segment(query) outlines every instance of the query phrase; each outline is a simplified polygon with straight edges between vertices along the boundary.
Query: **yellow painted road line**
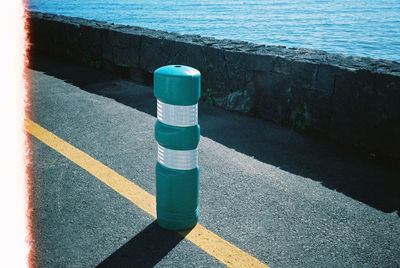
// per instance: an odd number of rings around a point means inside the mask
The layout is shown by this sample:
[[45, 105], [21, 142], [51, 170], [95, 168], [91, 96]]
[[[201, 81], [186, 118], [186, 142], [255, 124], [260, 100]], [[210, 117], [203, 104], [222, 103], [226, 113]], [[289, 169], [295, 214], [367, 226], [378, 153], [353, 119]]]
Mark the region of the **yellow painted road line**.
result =
[[155, 201], [155, 197], [124, 177], [87, 154], [68, 143], [29, 119], [25, 119], [25, 129], [32, 135], [82, 168], [97, 178], [124, 197], [146, 212], [156, 218]]
[[[155, 218], [156, 216], [156, 201], [154, 196], [92, 157], [68, 143], [31, 120], [26, 118], [25, 123], [26, 130], [32, 135], [88, 172], [130, 201], [143, 210]], [[269, 267], [249, 254], [223, 239], [198, 223], [192, 230], [177, 232], [188, 240], [224, 264], [229, 267]]]

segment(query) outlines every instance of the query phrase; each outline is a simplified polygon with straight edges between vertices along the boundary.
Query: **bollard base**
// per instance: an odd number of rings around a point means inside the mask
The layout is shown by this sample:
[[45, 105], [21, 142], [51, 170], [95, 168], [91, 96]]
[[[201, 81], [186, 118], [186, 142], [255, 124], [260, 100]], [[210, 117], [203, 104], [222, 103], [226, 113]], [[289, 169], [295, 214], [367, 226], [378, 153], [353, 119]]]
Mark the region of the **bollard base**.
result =
[[178, 214], [179, 215], [168, 214], [161, 212], [162, 213], [157, 212], [157, 221], [160, 226], [164, 229], [178, 231], [186, 230], [191, 229], [197, 224], [198, 220], [198, 212], [197, 209], [194, 215], [187, 215], [189, 214], [184, 215]]
[[157, 221], [162, 228], [170, 230], [184, 230], [192, 228], [197, 224], [198, 218], [198, 211], [199, 175], [199, 166], [191, 170], [177, 170], [168, 168], [157, 162], [156, 169], [156, 191], [157, 213]]

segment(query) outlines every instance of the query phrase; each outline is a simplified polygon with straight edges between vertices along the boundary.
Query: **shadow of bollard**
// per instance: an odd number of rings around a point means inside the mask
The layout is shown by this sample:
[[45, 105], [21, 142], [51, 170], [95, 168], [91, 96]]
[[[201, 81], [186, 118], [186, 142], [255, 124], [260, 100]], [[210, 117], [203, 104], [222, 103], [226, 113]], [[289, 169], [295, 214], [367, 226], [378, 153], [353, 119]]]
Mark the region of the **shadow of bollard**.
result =
[[116, 267], [153, 267], [169, 253], [184, 237], [180, 234], [174, 231], [169, 231], [161, 228], [155, 220], [151, 224], [112, 254], [95, 267], [101, 268]]

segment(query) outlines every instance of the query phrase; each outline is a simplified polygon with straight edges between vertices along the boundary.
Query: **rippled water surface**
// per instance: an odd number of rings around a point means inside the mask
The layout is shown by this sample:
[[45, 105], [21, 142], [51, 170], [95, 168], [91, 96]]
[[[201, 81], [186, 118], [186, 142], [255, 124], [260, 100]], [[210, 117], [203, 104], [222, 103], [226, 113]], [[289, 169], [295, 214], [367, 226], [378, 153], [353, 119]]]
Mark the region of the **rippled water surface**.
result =
[[330, 52], [400, 61], [400, 0], [296, 0], [252, 0], [245, 1], [223, 0], [218, 1], [204, 0], [72, 0], [65, 1], [56, 0], [29, 0], [29, 10], [45, 12], [131, 25], [173, 32], [195, 34], [220, 38], [235, 39], [270, 45], [283, 45], [289, 47], [300, 47], [320, 49]]

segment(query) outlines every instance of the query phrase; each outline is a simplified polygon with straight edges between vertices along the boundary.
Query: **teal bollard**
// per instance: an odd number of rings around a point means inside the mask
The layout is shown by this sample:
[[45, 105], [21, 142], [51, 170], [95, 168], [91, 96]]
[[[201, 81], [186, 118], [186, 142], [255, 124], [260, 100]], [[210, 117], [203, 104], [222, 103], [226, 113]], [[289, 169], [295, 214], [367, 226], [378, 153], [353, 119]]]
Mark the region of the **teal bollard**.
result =
[[198, 123], [198, 109], [197, 104], [200, 98], [201, 89], [201, 75], [199, 71], [191, 67], [180, 65], [169, 65], [157, 69], [154, 73], [154, 94], [157, 99], [157, 121], [155, 125], [155, 138], [158, 144], [158, 158], [156, 166], [156, 199], [157, 221], [162, 228], [173, 230], [183, 230], [193, 228], [198, 222], [199, 182], [198, 152], [197, 148], [200, 138], [200, 127]]

